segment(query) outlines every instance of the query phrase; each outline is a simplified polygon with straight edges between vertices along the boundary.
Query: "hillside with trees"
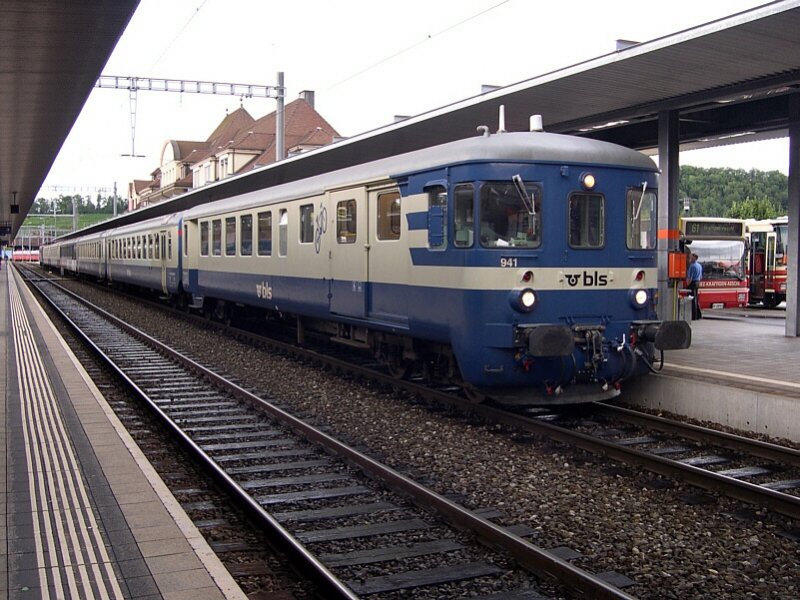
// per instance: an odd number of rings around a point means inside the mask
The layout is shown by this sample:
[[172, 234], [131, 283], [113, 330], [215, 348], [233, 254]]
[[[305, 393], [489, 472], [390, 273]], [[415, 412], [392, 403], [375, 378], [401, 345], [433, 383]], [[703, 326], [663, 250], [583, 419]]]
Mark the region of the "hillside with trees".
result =
[[748, 170], [727, 168], [704, 168], [682, 165], [679, 186], [679, 198], [682, 203], [687, 199], [690, 209], [686, 216], [730, 217], [735, 218], [770, 218], [787, 214], [788, 198], [788, 177], [779, 171]]

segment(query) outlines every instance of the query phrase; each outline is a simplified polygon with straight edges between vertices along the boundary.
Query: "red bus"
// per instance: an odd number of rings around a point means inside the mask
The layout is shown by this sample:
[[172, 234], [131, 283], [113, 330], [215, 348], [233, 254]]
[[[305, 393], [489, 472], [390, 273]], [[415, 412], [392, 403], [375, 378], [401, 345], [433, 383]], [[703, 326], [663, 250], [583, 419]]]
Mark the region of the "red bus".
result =
[[788, 217], [784, 216], [775, 219], [761, 220], [747, 220], [747, 229], [750, 244], [748, 266], [749, 288], [749, 304], [755, 304], [761, 303], [764, 307], [773, 308], [786, 300], [787, 267], [788, 263], [787, 239], [788, 233]]
[[699, 300], [701, 309], [715, 308], [743, 307], [748, 304], [749, 289], [747, 275], [748, 240], [745, 221], [740, 219], [699, 217], [680, 218], [680, 230], [685, 244], [689, 251], [698, 255], [698, 261], [703, 269], [703, 277], [700, 285]]

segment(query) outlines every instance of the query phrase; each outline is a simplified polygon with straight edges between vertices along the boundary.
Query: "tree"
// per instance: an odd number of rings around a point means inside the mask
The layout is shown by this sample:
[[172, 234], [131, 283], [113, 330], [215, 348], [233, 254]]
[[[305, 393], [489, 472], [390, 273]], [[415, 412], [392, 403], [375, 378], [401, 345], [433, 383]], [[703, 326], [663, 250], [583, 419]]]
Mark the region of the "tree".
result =
[[725, 216], [732, 218], [745, 219], [771, 219], [780, 216], [782, 213], [772, 201], [766, 198], [755, 199], [747, 198], [741, 201], [734, 201]]
[[[742, 169], [720, 168], [703, 168], [684, 165], [681, 169], [678, 197], [690, 199], [690, 216], [708, 216], [719, 217], [728, 214], [735, 202], [742, 202], [748, 199], [763, 199], [773, 206], [778, 215], [786, 214], [788, 205], [788, 177], [778, 171], [766, 172], [754, 169], [747, 171]], [[766, 206], [757, 209], [753, 206], [748, 210], [767, 210]]]

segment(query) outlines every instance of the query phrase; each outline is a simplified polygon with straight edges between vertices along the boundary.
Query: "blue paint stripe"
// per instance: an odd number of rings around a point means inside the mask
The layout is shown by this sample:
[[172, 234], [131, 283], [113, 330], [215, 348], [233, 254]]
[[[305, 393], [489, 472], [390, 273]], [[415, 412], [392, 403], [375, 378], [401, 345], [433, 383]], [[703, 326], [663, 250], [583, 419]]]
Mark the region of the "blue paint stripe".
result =
[[409, 230], [422, 230], [427, 229], [427, 212], [418, 212], [414, 213], [408, 213], [407, 216], [408, 226]]

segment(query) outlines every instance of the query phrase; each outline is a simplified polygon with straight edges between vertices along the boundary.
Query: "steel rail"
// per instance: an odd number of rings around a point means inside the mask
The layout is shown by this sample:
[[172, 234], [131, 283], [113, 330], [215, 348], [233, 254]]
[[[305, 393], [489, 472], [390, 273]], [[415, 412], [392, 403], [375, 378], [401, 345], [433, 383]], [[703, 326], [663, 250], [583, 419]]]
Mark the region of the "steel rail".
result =
[[[144, 332], [85, 300], [67, 289], [63, 290], [127, 332], [199, 373], [238, 398], [256, 404], [270, 416], [333, 453], [357, 465], [370, 476], [386, 485], [394, 491], [409, 498], [420, 506], [429, 508], [456, 527], [469, 530], [490, 545], [504, 549], [526, 569], [541, 577], [552, 579], [587, 598], [603, 600], [635, 600], [633, 597], [598, 577], [581, 569], [468, 510], [326, 434], [201, 365], [189, 357], [171, 348]], [[156, 412], [195, 452], [206, 454], [154, 404]], [[206, 455], [204, 459], [225, 484], [243, 490]], [[289, 534], [250, 497], [246, 501], [259, 515], [263, 514], [272, 523], [291, 538]], [[334, 358], [338, 367], [352, 371], [353, 364]], [[360, 372], [374, 376], [375, 371], [359, 368]], [[324, 566], [309, 555], [310, 559], [327, 572]], [[146, 398], [143, 392], [131, 382], [138, 394]], [[409, 383], [398, 381], [387, 376], [386, 380], [395, 383]], [[414, 386], [408, 388], [420, 393]], [[123, 374], [125, 381], [131, 381]], [[312, 353], [319, 357], [329, 357]]]
[[800, 450], [705, 427], [674, 421], [623, 407], [596, 403], [594, 407], [596, 412], [632, 423], [640, 426], [649, 427], [659, 430], [739, 452], [743, 452], [769, 460], [800, 467]]

